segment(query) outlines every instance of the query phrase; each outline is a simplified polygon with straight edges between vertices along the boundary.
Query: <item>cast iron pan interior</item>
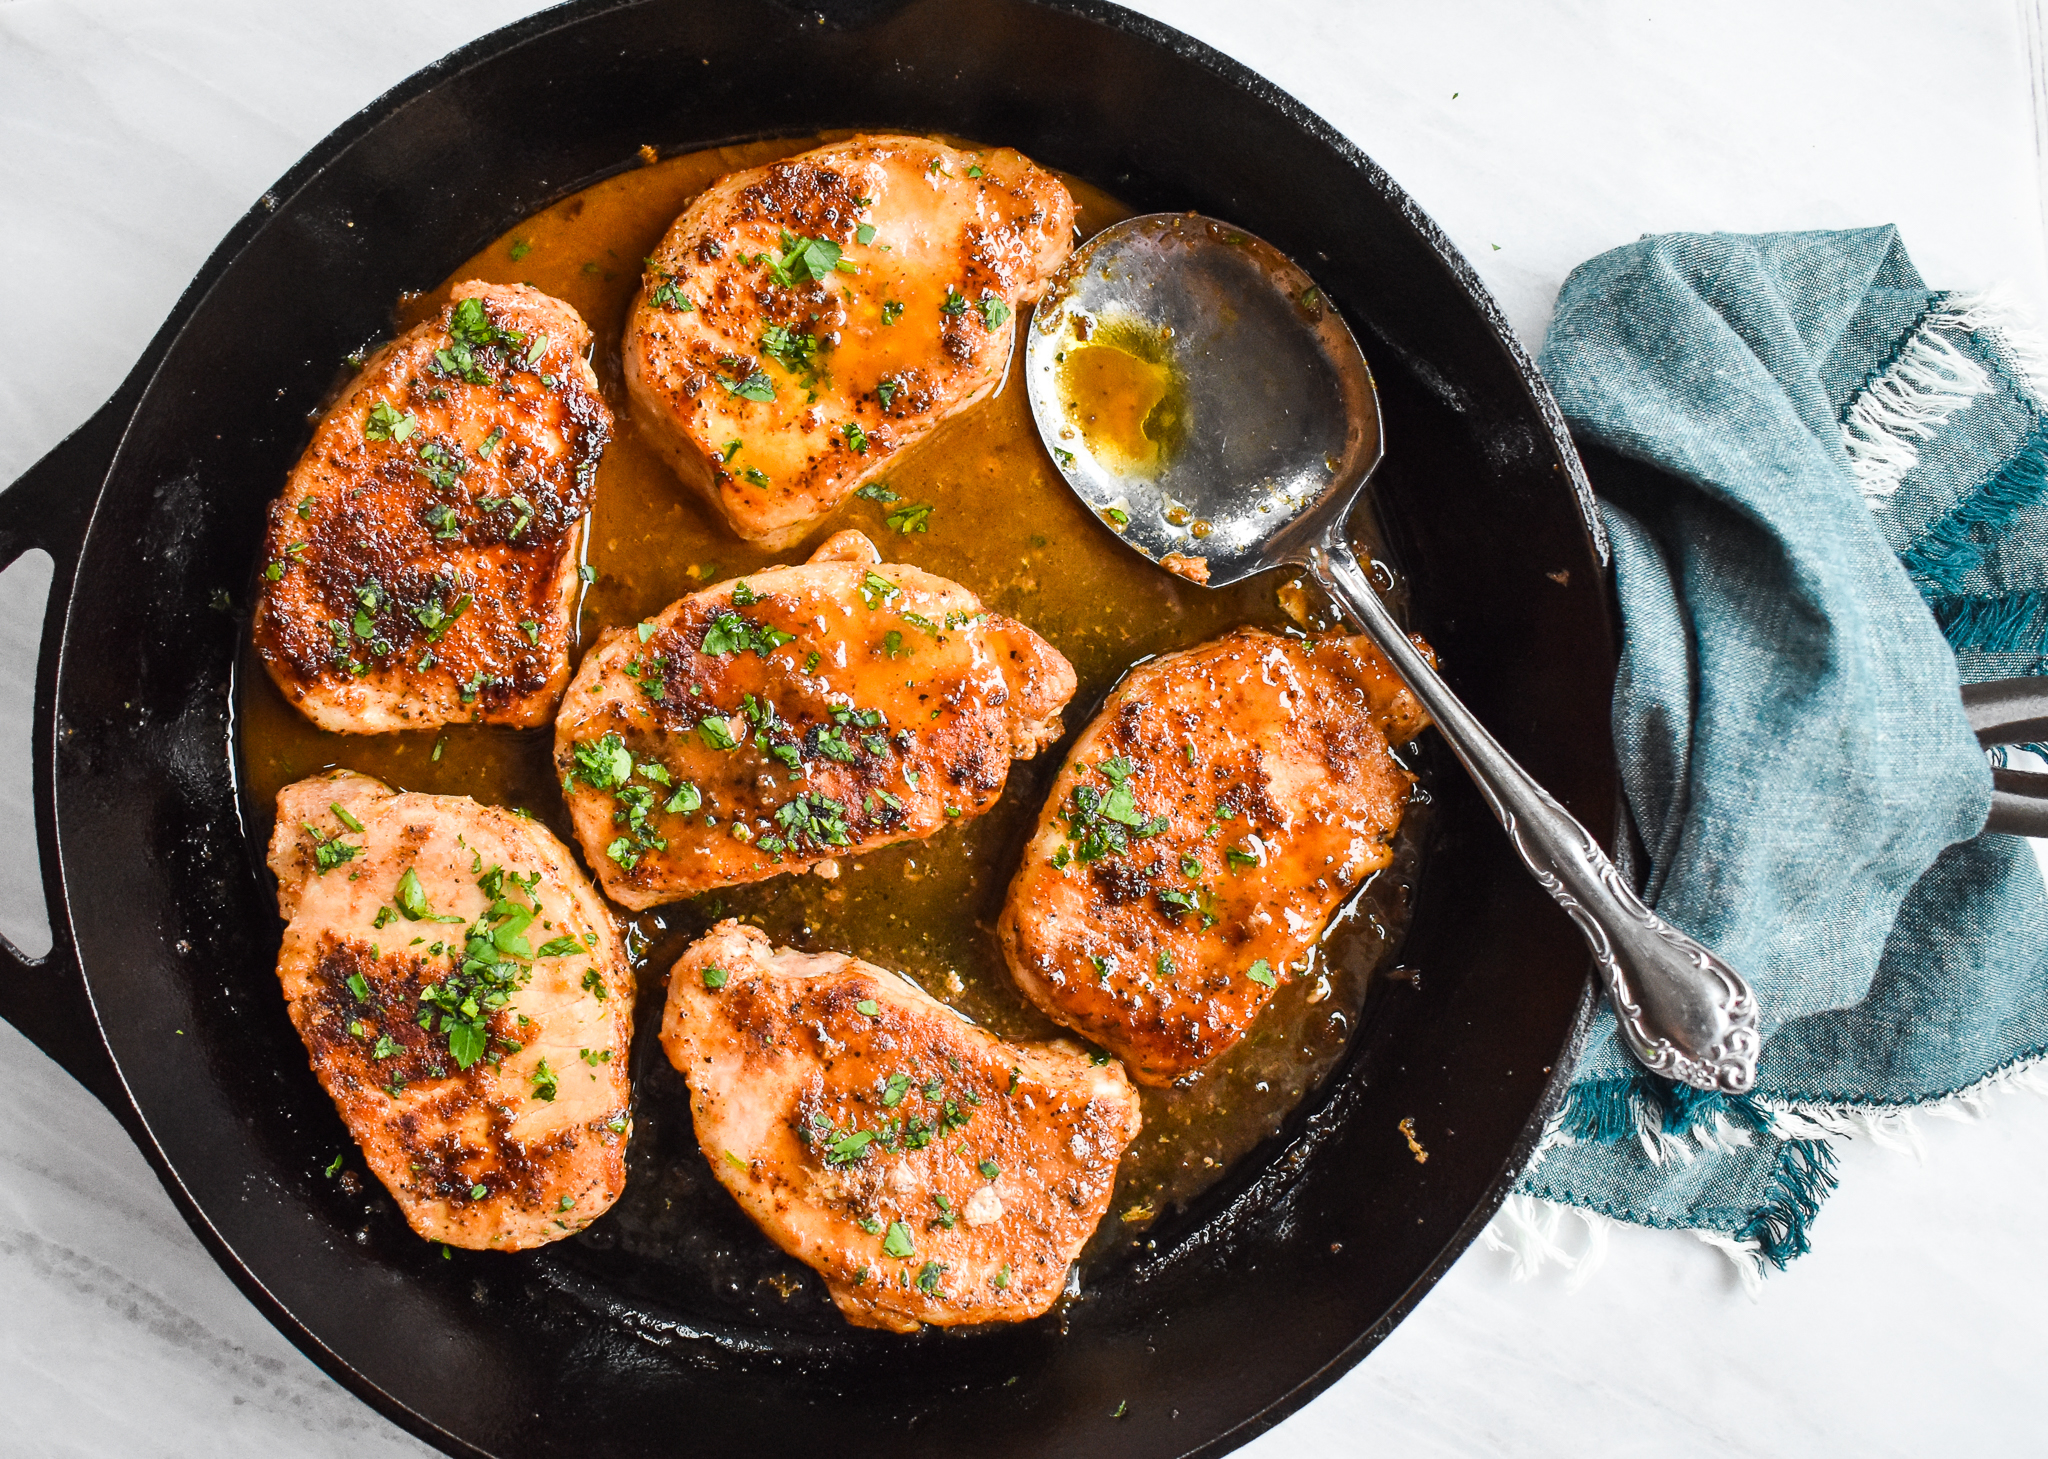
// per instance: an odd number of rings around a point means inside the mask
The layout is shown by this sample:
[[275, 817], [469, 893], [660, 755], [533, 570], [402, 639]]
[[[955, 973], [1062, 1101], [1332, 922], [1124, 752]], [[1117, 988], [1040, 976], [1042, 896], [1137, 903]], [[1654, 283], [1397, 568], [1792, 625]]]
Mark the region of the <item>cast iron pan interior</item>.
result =
[[[245, 623], [210, 606], [218, 591], [243, 596], [263, 516], [343, 355], [388, 331], [391, 301], [434, 281], [522, 214], [658, 148], [850, 126], [941, 131], [1011, 145], [1107, 187], [1141, 210], [1190, 208], [1245, 223], [1306, 264], [1353, 323], [1375, 367], [1391, 430], [1377, 489], [1389, 534], [1453, 684], [1523, 762], [1591, 826], [1615, 822], [1607, 715], [1615, 649], [1582, 479], [1554, 407], [1467, 267], [1379, 169], [1284, 95], [1184, 37], [1107, 5], [990, 0], [845, 0], [821, 12], [752, 0], [570, 5], [483, 40], [405, 84], [317, 149], [229, 236], [114, 404], [7, 495], [5, 541], [59, 540], [106, 477], [67, 602], [48, 632], [38, 721], [44, 843], [59, 951], [4, 1007], [121, 1114], [218, 1260], [278, 1325], [336, 1377], [411, 1430], [454, 1453], [605, 1456], [666, 1452], [1017, 1455], [1222, 1453], [1285, 1416], [1381, 1339], [1486, 1220], [1556, 1097], [1587, 1008], [1586, 956], [1456, 772], [1439, 774], [1438, 832], [1403, 963], [1421, 972], [1377, 996], [1348, 1063], [1301, 1122], [1063, 1315], [993, 1334], [895, 1337], [846, 1329], [814, 1287], [785, 1302], [756, 1277], [787, 1268], [733, 1210], [710, 1204], [701, 1239], [667, 1263], [636, 1261], [589, 1235], [524, 1257], [441, 1253], [410, 1236], [376, 1190], [351, 1195], [321, 1169], [348, 1142], [285, 1016], [272, 971], [280, 924], [236, 808], [230, 678]], [[681, 1199], [708, 1181], [683, 1130], [641, 1130], [632, 1181], [671, 1182]], [[1430, 1153], [1420, 1165], [1395, 1127], [1412, 1117]], [[59, 975], [75, 955], [91, 1010]]]

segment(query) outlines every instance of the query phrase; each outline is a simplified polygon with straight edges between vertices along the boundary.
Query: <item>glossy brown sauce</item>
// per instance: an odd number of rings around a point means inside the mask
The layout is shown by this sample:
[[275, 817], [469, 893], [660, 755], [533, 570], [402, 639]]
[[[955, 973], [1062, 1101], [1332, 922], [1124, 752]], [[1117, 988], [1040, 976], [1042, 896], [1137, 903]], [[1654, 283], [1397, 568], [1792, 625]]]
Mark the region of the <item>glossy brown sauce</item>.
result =
[[1103, 321], [1091, 332], [1088, 343], [1069, 348], [1059, 356], [1058, 380], [1066, 413], [1093, 456], [1113, 472], [1155, 476], [1165, 466], [1184, 433], [1185, 391], [1171, 363], [1169, 343], [1135, 321]]
[[[1278, 598], [1303, 599], [1286, 572], [1215, 591], [1183, 582], [1123, 547], [1065, 488], [1036, 435], [1016, 368], [998, 395], [948, 422], [897, 462], [886, 477], [901, 503], [851, 499], [796, 548], [767, 555], [734, 537], [634, 430], [620, 370], [619, 336], [644, 258], [689, 200], [718, 177], [834, 139], [833, 135], [722, 147], [634, 168], [597, 183], [520, 223], [454, 271], [435, 292], [402, 300], [395, 324], [402, 330], [437, 311], [454, 281], [528, 282], [578, 309], [595, 333], [594, 365], [619, 428], [599, 467], [586, 559], [599, 573], [583, 600], [578, 643], [588, 646], [602, 627], [637, 622], [704, 584], [780, 562], [801, 562], [830, 532], [855, 527], [873, 536], [885, 557], [952, 578], [1045, 636], [1074, 663], [1080, 687], [1065, 716], [1071, 739], [1119, 677], [1139, 659], [1206, 640], [1242, 624], [1290, 627]], [[1015, 990], [990, 929], [1061, 752], [1014, 764], [1006, 793], [991, 813], [932, 838], [848, 861], [838, 881], [784, 876], [627, 918], [629, 947], [641, 979], [640, 1023], [657, 1025], [667, 971], [687, 943], [722, 915], [747, 918], [781, 944], [844, 951], [907, 974], [926, 990], [1006, 1037], [1037, 1039], [1063, 1034]], [[1098, 1256], [1138, 1239], [1154, 1216], [1200, 1192], [1281, 1123], [1342, 1056], [1376, 967], [1402, 934], [1422, 829], [1413, 813], [1396, 844], [1396, 859], [1335, 922], [1308, 976], [1285, 986], [1238, 1047], [1177, 1088], [1143, 1090], [1145, 1129], [1124, 1159], [1116, 1199], [1090, 1251]], [[302, 777], [340, 765], [407, 789], [526, 808], [574, 845], [550, 765], [551, 733], [464, 725], [435, 733], [345, 736], [320, 732], [288, 706], [249, 651], [238, 674], [241, 771], [251, 836], [268, 840], [277, 790]], [[1155, 417], [1173, 395], [1160, 363], [1107, 342], [1081, 393], [1132, 450], [1156, 450], [1171, 430]], [[1109, 196], [1070, 177], [1083, 236], [1130, 214]], [[885, 526], [885, 511], [928, 504], [927, 529], [902, 535]], [[642, 1061], [661, 1057], [651, 1039], [638, 1045]]]

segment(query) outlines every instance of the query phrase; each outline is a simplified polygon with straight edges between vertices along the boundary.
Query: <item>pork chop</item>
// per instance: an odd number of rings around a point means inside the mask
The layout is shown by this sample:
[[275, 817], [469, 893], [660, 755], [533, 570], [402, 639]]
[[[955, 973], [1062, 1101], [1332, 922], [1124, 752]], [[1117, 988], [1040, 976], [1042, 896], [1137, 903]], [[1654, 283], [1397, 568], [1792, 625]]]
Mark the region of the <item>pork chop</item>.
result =
[[1390, 754], [1428, 723], [1419, 705], [1368, 637], [1303, 638], [1241, 628], [1223, 638], [1142, 664], [1116, 687], [1056, 778], [996, 927], [1008, 966], [1022, 990], [1046, 1013], [1119, 1055], [1139, 1082], [1163, 1086], [1212, 1060], [1238, 1040], [1280, 985], [1301, 969], [1331, 916], [1366, 878], [1387, 864], [1414, 778]]
[[1061, 735], [1059, 714], [1076, 686], [1069, 662], [1028, 627], [989, 611], [964, 587], [907, 565], [884, 565], [867, 537], [843, 531], [802, 566], [774, 567], [685, 597], [637, 627], [607, 631], [579, 667], [556, 722], [555, 759], [577, 836], [609, 897], [636, 910], [706, 890], [814, 868], [836, 875], [837, 857], [933, 833], [979, 815], [997, 801], [1013, 758], [1028, 758]]
[[1010, 149], [959, 150], [920, 137], [863, 135], [726, 177], [691, 203], [651, 256], [626, 329], [622, 353], [636, 424], [664, 448], [679, 477], [707, 496], [739, 535], [774, 548], [788, 546], [905, 448], [994, 389], [1007, 369], [1017, 311], [1036, 300], [1071, 246], [1075, 205], [1059, 179]]
[[819, 1272], [849, 1323], [892, 1330], [1025, 1319], [1043, 1313], [1063, 1290], [1070, 1265], [1108, 1208], [1121, 1155], [1140, 1129], [1139, 1098], [1121, 1069], [1063, 1043], [1007, 1044], [890, 972], [847, 956], [776, 949], [760, 931], [728, 920], [686, 951], [672, 971], [660, 1041], [689, 1086], [695, 1130], [712, 1170], [772, 1241]]
[[367, 776], [337, 770], [282, 789], [269, 854], [286, 926], [278, 967], [290, 1017], [307, 1045], [314, 1073], [414, 1230], [427, 1239], [472, 1249], [518, 1250], [545, 1244], [580, 1230], [611, 1206], [622, 1190], [630, 1115], [627, 1067], [635, 982], [615, 920], [558, 838], [529, 818], [460, 797], [397, 793]]
[[269, 515], [253, 634], [264, 664], [284, 695], [321, 728], [349, 734], [404, 730], [468, 721], [527, 726], [545, 723], [567, 678], [581, 527], [589, 510], [596, 466], [613, 424], [587, 360], [590, 330], [570, 306], [526, 286], [459, 283], [442, 315], [409, 331], [366, 362], [347, 394], [325, 414]]

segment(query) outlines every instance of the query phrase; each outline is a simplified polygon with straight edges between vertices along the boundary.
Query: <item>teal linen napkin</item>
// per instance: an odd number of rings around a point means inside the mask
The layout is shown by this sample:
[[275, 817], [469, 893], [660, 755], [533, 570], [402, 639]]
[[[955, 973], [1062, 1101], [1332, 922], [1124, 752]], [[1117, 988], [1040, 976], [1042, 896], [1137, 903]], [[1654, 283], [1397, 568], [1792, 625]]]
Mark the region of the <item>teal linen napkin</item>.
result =
[[1518, 1192], [1642, 1225], [1692, 1230], [1764, 1267], [1806, 1252], [1813, 1215], [1835, 1183], [1831, 1141], [1875, 1118], [1972, 1093], [2026, 1069], [2048, 1051], [2048, 898], [2026, 842], [1979, 832], [1988, 812], [1991, 777], [1959, 706], [1958, 681], [2042, 673], [2048, 619], [2048, 430], [2038, 357], [1995, 305], [1928, 290], [1891, 227], [1844, 232], [1649, 237], [1586, 262], [1565, 283], [1540, 361], [1576, 437], [1613, 455], [1593, 464], [1626, 634], [1611, 717], [1647, 901], [1745, 971], [1762, 1004], [1764, 1038], [1755, 1092], [1740, 1099], [1702, 1094], [1645, 1073], [1629, 1059], [1603, 1009], [1562, 1111]]

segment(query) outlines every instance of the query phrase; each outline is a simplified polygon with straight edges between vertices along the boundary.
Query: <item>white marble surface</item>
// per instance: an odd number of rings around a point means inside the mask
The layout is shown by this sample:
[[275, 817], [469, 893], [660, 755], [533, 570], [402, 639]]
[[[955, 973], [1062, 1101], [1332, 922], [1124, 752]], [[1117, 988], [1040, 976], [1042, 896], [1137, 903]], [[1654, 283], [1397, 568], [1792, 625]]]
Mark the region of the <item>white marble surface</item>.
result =
[[[1929, 279], [1956, 288], [2005, 280], [2048, 319], [2036, 90], [2037, 0], [1682, 3], [1318, 3], [1314, 0], [1146, 0], [1142, 8], [1248, 62], [1332, 120], [1399, 177], [1475, 261], [1533, 347], [1563, 275], [1582, 258], [1646, 231], [1899, 224]], [[1851, 1147], [1811, 1255], [1748, 1300], [1718, 1255], [1684, 1238], [1625, 1230], [1601, 1273], [1575, 1293], [1561, 1274], [1514, 1285], [1503, 1257], [1475, 1249], [1369, 1361], [1247, 1453], [1283, 1455], [1908, 1455], [2041, 1453], [2037, 1398], [2048, 1345], [2048, 1278], [2036, 1233], [2048, 1198], [2048, 1101], [2010, 1096], [1986, 1123], [1925, 1122], [1925, 1158]], [[518, 1], [0, 0], [0, 409], [0, 482], [28, 466], [110, 393], [220, 234], [308, 145], [421, 63], [536, 6]], [[0, 1032], [0, 1455], [417, 1455], [427, 1452], [323, 1377], [262, 1321], [204, 1255], [110, 1116], [9, 1029]], [[0, 930], [34, 942], [34, 870], [23, 848], [27, 658], [39, 590], [28, 567], [0, 577]]]

